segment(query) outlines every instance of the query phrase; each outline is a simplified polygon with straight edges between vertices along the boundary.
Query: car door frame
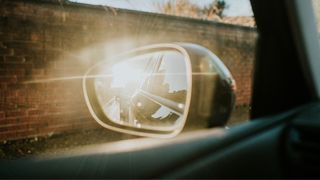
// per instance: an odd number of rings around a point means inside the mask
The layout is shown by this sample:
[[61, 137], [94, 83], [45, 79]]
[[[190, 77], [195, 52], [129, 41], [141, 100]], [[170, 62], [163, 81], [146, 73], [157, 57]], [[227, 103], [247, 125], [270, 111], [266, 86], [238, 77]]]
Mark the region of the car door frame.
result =
[[[285, 0], [271, 0], [267, 1], [251, 0], [252, 5], [258, 27], [259, 35], [255, 68], [252, 107], [252, 118], [258, 118], [251, 122], [240, 125], [229, 130], [220, 129], [219, 133], [210, 133], [200, 137], [188, 138], [181, 142], [168, 144], [163, 146], [126, 153], [108, 154], [104, 152], [93, 152], [82, 154], [78, 156], [74, 155], [50, 159], [40, 160], [28, 159], [17, 162], [0, 162], [0, 165], [7, 166], [6, 170], [1, 170], [2, 177], [47, 177], [55, 178], [60, 177], [119, 178], [222, 178], [262, 178], [277, 178], [286, 177], [283, 173], [286, 159], [282, 157], [283, 153], [283, 133], [296, 115], [314, 105], [299, 106], [317, 101], [313, 94], [312, 86], [308, 86], [308, 78], [301, 65], [302, 60], [295, 40], [296, 36], [292, 29]], [[209, 132], [214, 132], [218, 129], [213, 129]]]

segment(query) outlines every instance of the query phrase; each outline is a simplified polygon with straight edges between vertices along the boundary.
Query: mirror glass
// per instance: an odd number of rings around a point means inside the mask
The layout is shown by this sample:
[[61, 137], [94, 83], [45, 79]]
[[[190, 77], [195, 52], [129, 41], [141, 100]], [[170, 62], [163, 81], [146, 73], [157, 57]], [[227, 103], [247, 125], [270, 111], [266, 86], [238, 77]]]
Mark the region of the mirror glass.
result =
[[158, 51], [135, 56], [124, 60], [120, 60], [107, 67], [99, 66], [99, 75], [95, 77], [93, 81], [94, 89], [98, 103], [102, 111], [109, 121], [122, 126], [132, 127], [141, 129], [163, 131], [172, 131], [184, 125], [187, 113], [186, 104], [190, 102], [187, 97], [187, 93], [191, 93], [191, 82], [187, 75], [187, 66], [185, 56], [178, 51], [174, 50], [167, 50], [163, 51]]

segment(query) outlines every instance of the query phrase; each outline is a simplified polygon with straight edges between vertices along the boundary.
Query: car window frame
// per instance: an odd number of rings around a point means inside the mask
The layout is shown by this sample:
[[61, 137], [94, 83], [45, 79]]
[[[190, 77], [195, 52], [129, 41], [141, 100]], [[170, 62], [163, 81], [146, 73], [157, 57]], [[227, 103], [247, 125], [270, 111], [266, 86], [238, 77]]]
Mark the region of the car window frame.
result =
[[310, 89], [313, 97], [319, 101], [320, 95], [320, 72], [318, 69], [320, 66], [320, 62], [318, 57], [320, 57], [320, 49], [318, 36], [317, 29], [317, 23], [312, 2], [312, 0], [303, 0], [305, 1], [297, 0], [288, 0], [286, 1], [288, 8], [288, 14], [289, 18], [293, 31], [295, 35], [295, 44], [297, 47], [300, 57], [301, 65], [304, 69], [304, 72]]
[[[295, 13], [295, 11], [290, 10], [292, 4], [286, 0], [271, 0], [267, 1], [255, 0], [250, 0], [256, 21], [258, 33], [259, 34], [257, 42], [255, 63], [254, 66], [253, 83], [250, 118], [254, 120], [259, 118], [278, 114], [306, 104], [317, 101], [312, 90], [312, 86], [308, 85], [308, 77], [305, 75], [308, 73], [308, 69], [301, 67], [301, 63], [305, 63], [299, 53], [299, 46], [295, 45], [300, 42], [296, 40], [298, 39], [289, 18], [290, 13]], [[273, 13], [269, 13], [271, 9]]]

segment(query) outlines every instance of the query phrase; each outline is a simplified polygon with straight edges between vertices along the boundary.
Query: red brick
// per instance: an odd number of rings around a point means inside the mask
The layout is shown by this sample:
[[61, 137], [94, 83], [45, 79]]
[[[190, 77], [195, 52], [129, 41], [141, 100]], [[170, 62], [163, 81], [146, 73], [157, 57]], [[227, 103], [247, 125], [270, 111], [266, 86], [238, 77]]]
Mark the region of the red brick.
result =
[[17, 81], [17, 80], [16, 76], [0, 76], [0, 83], [16, 83]]
[[4, 69], [0, 69], [0, 76], [6, 76], [7, 75], [7, 71]]
[[26, 59], [24, 57], [14, 56], [5, 56], [5, 62], [8, 63], [22, 63], [26, 62]]
[[4, 126], [10, 124], [17, 124], [18, 121], [16, 117], [12, 117], [8, 118], [10, 117], [5, 117], [5, 119], [1, 119], [0, 122], [0, 126]]
[[4, 119], [5, 117], [5, 112], [4, 111], [0, 111], [0, 120]]
[[17, 56], [35, 56], [39, 55], [40, 52], [41, 54], [42, 50], [36, 49], [20, 48], [16, 48], [18, 49], [14, 49], [14, 55]]
[[21, 69], [16, 68], [18, 69], [10, 69], [6, 71], [6, 74], [9, 75], [24, 76], [26, 71], [27, 70], [20, 68]]
[[0, 47], [0, 55], [12, 55], [10, 56], [14, 55], [14, 53], [13, 49], [5, 48]]
[[17, 97], [18, 93], [16, 90], [14, 93], [15, 96], [12, 96], [6, 97], [6, 101], [7, 103], [20, 104], [25, 104], [26, 102], [26, 98], [23, 96], [21, 96]]
[[19, 110], [16, 110], [12, 111], [6, 111], [6, 117], [10, 118], [11, 117], [22, 117], [26, 115], [26, 112], [24, 111]]
[[[19, 127], [15, 130], [9, 128], [4, 137], [0, 132], [0, 139], [14, 139], [45, 135], [52, 132], [58, 133], [80, 129], [100, 127], [92, 118], [83, 100], [81, 79], [77, 81], [64, 81], [23, 85], [24, 80], [34, 80], [44, 78], [52, 78], [70, 76], [81, 76], [95, 62], [102, 60], [106, 52], [102, 49], [96, 48], [95, 44], [113, 42], [113, 39], [129, 34], [140, 38], [139, 34], [152, 35], [154, 42], [188, 41], [207, 46], [223, 60], [230, 69], [236, 79], [238, 87], [237, 96], [237, 105], [250, 104], [251, 82], [254, 53], [254, 41], [257, 34], [247, 31], [240, 31], [237, 27], [233, 28], [200, 23], [192, 24], [188, 21], [169, 21], [163, 22], [155, 17], [146, 16], [146, 22], [158, 22], [157, 27], [152, 23], [143, 24], [148, 31], [135, 32], [130, 30], [137, 28], [136, 18], [142, 14], [127, 12], [123, 13], [119, 12], [117, 16], [92, 8], [67, 8], [61, 9], [59, 4], [33, 3], [18, 1], [7, 1], [6, 5], [0, 7], [0, 56], [0, 125], [13, 125]], [[81, 59], [88, 59], [88, 63], [81, 64]], [[80, 56], [89, 52], [85, 57]], [[83, 53], [83, 49], [88, 50]]]
[[44, 74], [44, 69], [32, 69], [32, 76], [43, 76]]
[[38, 131], [33, 129], [29, 130], [17, 131], [15, 133], [15, 139], [20, 139], [25, 138], [36, 137], [38, 133]]
[[2, 69], [3, 68], [10, 69], [14, 69], [18, 68], [19, 69], [23, 68], [27, 70], [27, 69], [31, 69], [33, 66], [33, 64], [29, 63], [4, 63], [6, 64], [1, 64]]
[[1, 141], [6, 140], [11, 140], [18, 139], [16, 136], [16, 132], [0, 132], [0, 140], [3, 140]]
[[28, 110], [28, 115], [31, 116], [36, 116], [34, 115], [38, 116], [44, 114], [44, 111], [43, 110], [39, 110], [35, 109], [37, 110]]
[[31, 41], [37, 41], [44, 40], [43, 36], [41, 34], [37, 33], [31, 33], [30, 37]]
[[42, 49], [42, 44], [37, 42], [26, 41], [22, 41], [10, 42], [6, 41], [8, 42], [4, 42], [4, 45], [8, 47], [8, 48], [19, 49], [30, 49], [34, 50], [38, 49], [38, 50]]

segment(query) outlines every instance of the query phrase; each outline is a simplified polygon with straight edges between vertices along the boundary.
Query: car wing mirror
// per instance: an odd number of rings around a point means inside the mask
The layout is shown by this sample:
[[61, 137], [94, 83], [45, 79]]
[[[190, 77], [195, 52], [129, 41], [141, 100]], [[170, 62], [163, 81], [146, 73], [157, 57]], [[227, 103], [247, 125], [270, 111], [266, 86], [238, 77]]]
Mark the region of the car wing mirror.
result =
[[173, 137], [180, 133], [183, 129], [190, 130], [208, 127], [224, 125], [229, 117], [234, 103], [234, 81], [230, 73], [223, 63], [212, 53], [205, 48], [194, 44], [182, 43], [176, 43], [172, 44], [159, 44], [147, 46], [132, 50], [96, 64], [87, 71], [83, 79], [83, 87], [85, 99], [90, 112], [96, 121], [102, 126], [111, 130], [140, 136], [157, 137]]

